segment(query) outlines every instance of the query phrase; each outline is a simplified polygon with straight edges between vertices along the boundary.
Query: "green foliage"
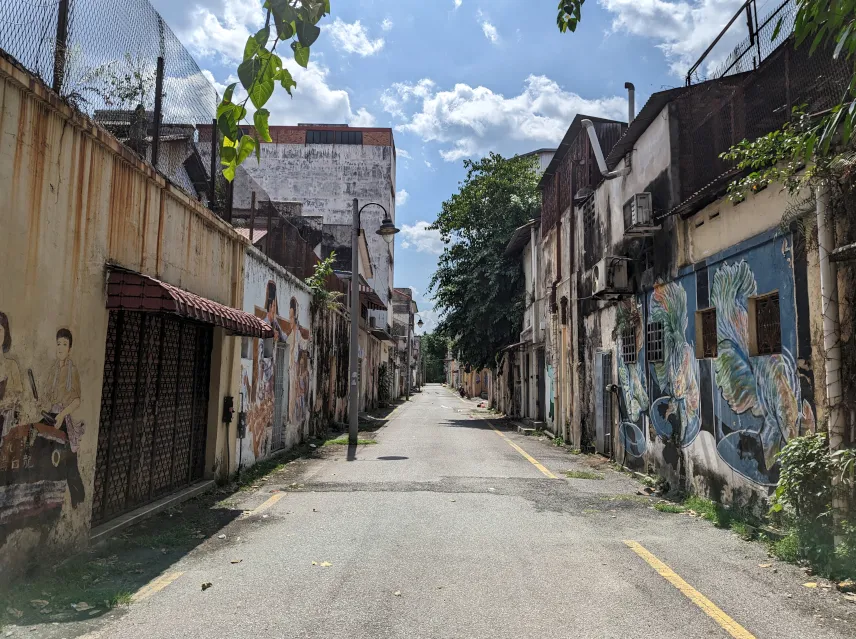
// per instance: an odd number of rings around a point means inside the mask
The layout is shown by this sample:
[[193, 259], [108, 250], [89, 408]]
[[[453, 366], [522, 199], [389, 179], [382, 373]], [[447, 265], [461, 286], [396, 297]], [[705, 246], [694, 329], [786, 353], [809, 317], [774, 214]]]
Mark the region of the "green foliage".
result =
[[[269, 134], [269, 111], [264, 107], [273, 94], [277, 83], [291, 95], [296, 83], [277, 52], [278, 43], [289, 41], [295, 61], [304, 68], [308, 66], [311, 47], [322, 32], [317, 25], [322, 18], [330, 13], [330, 0], [267, 0], [264, 5], [266, 12], [266, 22], [263, 28], [249, 37], [245, 46], [244, 57], [237, 70], [237, 76], [246, 96], [242, 101], [233, 101], [238, 82], [231, 84], [226, 90], [217, 110], [218, 129], [222, 136], [220, 152], [223, 175], [229, 182], [234, 179], [237, 167], [254, 153], [260, 158], [260, 143], [272, 141]], [[247, 114], [247, 101], [251, 101], [256, 110], [251, 133], [244, 133], [240, 126]]]
[[581, 10], [585, 0], [559, 0], [558, 6], [557, 25], [560, 31], [564, 33], [568, 31], [575, 32], [577, 26], [581, 20]]
[[569, 478], [575, 479], [594, 480], [603, 480], [604, 476], [600, 474], [594, 472], [586, 471], [582, 471], [570, 470], [563, 473]]
[[683, 506], [686, 510], [692, 511], [700, 517], [709, 521], [719, 528], [727, 528], [731, 525], [732, 519], [732, 513], [723, 505], [707, 499], [694, 495], [689, 497], [684, 501]]
[[656, 511], [667, 513], [677, 514], [686, 512], [686, 508], [680, 505], [671, 503], [663, 502], [656, 503], [654, 507]]
[[780, 478], [772, 502], [771, 512], [779, 514], [788, 512], [803, 526], [810, 528], [827, 528], [832, 499], [832, 465], [826, 436], [823, 432], [815, 435], [793, 438], [787, 443], [778, 456], [781, 466]]
[[496, 153], [480, 160], [463, 162], [468, 172], [459, 192], [442, 204], [442, 211], [431, 228], [439, 230], [446, 245], [431, 283], [431, 288], [435, 293], [436, 308], [442, 313], [442, 320], [436, 333], [453, 341], [453, 349], [460, 363], [478, 369], [495, 365], [496, 355], [501, 348], [517, 340], [524, 310], [524, 281], [522, 268], [518, 257], [505, 257], [504, 252], [514, 230], [532, 218], [539, 210], [538, 176], [532, 159], [518, 157], [506, 159]]
[[557, 437], [553, 439], [553, 445], [558, 447], [562, 447], [565, 445], [565, 441], [563, 437]]
[[442, 383], [445, 379], [445, 370], [444, 361], [447, 355], [448, 349], [448, 340], [443, 336], [436, 333], [426, 333], [421, 336], [421, 348], [425, 369], [425, 381], [428, 383]]
[[[340, 437], [342, 438], [331, 439], [324, 442], [321, 446], [345, 446], [349, 445], [349, 439], [346, 437]], [[366, 439], [358, 439], [357, 442], [358, 445], [374, 445], [378, 443], [376, 440]]]
[[312, 291], [312, 310], [325, 309], [335, 310], [341, 307], [339, 300], [342, 296], [340, 292], [336, 291], [330, 291], [327, 286], [327, 280], [334, 274], [335, 252], [331, 252], [329, 256], [314, 266], [314, 274], [306, 279], [306, 283]]
[[782, 539], [770, 543], [770, 551], [773, 556], [783, 561], [790, 563], [797, 563], [801, 558], [801, 543], [798, 535], [796, 531], [792, 531]]

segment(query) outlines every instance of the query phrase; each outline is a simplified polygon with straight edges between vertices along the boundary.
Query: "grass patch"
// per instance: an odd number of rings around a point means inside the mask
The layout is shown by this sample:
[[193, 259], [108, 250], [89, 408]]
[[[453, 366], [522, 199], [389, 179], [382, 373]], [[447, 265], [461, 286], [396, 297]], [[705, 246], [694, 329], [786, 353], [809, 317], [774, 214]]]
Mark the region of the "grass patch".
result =
[[568, 470], [570, 471], [565, 471], [565, 475], [569, 478], [575, 479], [598, 480], [603, 480], [604, 476], [600, 474], [589, 471], [582, 471]]
[[660, 512], [677, 514], [686, 512], [686, 508], [680, 505], [671, 503], [660, 502], [660, 503], [655, 504], [654, 509]]
[[559, 447], [563, 447], [565, 444], [565, 440], [561, 437], [557, 437], [553, 439], [553, 445]]
[[731, 520], [728, 510], [722, 505], [705, 498], [693, 495], [687, 498], [683, 504], [686, 510], [691, 511], [718, 527], [723, 528], [729, 527]]
[[[345, 446], [349, 445], [349, 441], [347, 437], [338, 438], [325, 441], [322, 445], [325, 446], [336, 446], [341, 445]], [[375, 440], [369, 439], [358, 439], [357, 442], [358, 445], [373, 445], [379, 443]]]
[[779, 560], [790, 563], [798, 563], [802, 556], [799, 539], [796, 532], [792, 531], [789, 534], [780, 540], [770, 542], [769, 547], [771, 553]]
[[748, 542], [756, 538], [756, 529], [745, 522], [735, 520], [730, 522], [730, 530]]

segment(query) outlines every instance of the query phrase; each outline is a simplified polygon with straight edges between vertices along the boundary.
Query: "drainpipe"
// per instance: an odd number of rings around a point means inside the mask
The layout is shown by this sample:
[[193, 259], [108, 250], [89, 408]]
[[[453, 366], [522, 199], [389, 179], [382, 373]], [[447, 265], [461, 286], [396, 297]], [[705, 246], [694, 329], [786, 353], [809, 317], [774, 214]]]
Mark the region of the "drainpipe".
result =
[[630, 82], [626, 82], [624, 85], [628, 92], [628, 126], [632, 123], [635, 118], [635, 88], [634, 84]]
[[605, 179], [614, 179], [626, 175], [629, 171], [627, 168], [610, 172], [607, 167], [603, 153], [593, 125], [592, 121], [584, 118], [581, 122], [582, 126], [586, 129], [591, 143], [592, 149], [595, 155], [599, 169]]
[[[840, 322], [838, 295], [837, 268], [830, 260], [830, 255], [834, 247], [833, 232], [830, 209], [830, 193], [827, 183], [822, 183], [816, 190], [816, 212], [818, 233], [821, 299], [822, 306], [825, 360], [826, 392], [828, 420], [827, 427], [830, 451], [834, 452], [843, 448], [845, 443], [845, 416], [841, 406], [842, 388], [841, 373]], [[833, 508], [836, 544], [842, 541], [838, 525], [846, 508], [846, 503], [836, 490], [833, 496]], [[837, 488], [839, 481], [833, 478], [833, 487]]]

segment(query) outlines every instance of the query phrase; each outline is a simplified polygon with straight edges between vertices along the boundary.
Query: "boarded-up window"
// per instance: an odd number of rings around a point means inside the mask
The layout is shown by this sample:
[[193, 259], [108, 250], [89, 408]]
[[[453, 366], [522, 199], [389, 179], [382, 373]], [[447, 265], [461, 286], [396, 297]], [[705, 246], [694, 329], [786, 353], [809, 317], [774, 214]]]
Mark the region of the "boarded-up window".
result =
[[715, 307], [698, 312], [699, 322], [701, 330], [701, 352], [699, 353], [703, 359], [713, 359], [718, 356], [717, 341], [718, 343], [717, 326], [717, 317]]
[[752, 355], [766, 355], [782, 353], [780, 310], [780, 301], [778, 291], [762, 296], [750, 298], [750, 329], [754, 329], [750, 337], [750, 349]]

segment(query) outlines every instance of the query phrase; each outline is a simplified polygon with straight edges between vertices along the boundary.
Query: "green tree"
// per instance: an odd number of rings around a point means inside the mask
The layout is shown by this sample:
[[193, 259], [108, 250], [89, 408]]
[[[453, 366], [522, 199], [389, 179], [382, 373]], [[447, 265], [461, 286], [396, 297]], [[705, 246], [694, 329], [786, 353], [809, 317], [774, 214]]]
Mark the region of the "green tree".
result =
[[[318, 24], [322, 18], [330, 13], [330, 0], [266, 0], [264, 7], [266, 14], [265, 26], [249, 38], [245, 46], [243, 60], [237, 69], [237, 76], [247, 95], [243, 100], [233, 102], [237, 82], [227, 87], [217, 110], [218, 130], [223, 135], [220, 150], [223, 176], [230, 181], [234, 180], [236, 168], [253, 154], [260, 158], [260, 143], [272, 141], [269, 134], [269, 111], [264, 108], [278, 84], [291, 95], [297, 84], [277, 53], [277, 45], [288, 41], [295, 61], [305, 69], [308, 65], [311, 47], [322, 33]], [[255, 108], [252, 130], [246, 134], [239, 125], [246, 119], [249, 100]]]
[[436, 333], [426, 333], [421, 336], [421, 348], [425, 374], [425, 381], [428, 383], [442, 383], [445, 379], [445, 374], [444, 361], [447, 355], [448, 349], [448, 339], [441, 335]]
[[442, 211], [431, 228], [439, 230], [446, 245], [431, 283], [431, 288], [435, 293], [436, 307], [443, 315], [436, 333], [452, 341], [456, 357], [464, 364], [478, 368], [495, 365], [497, 352], [504, 346], [515, 341], [520, 330], [524, 305], [524, 278], [520, 261], [505, 256], [504, 251], [515, 229], [528, 221], [539, 209], [540, 195], [537, 188], [538, 179], [533, 159], [519, 157], [507, 159], [496, 153], [480, 160], [463, 162], [468, 172], [459, 192], [442, 204]]

